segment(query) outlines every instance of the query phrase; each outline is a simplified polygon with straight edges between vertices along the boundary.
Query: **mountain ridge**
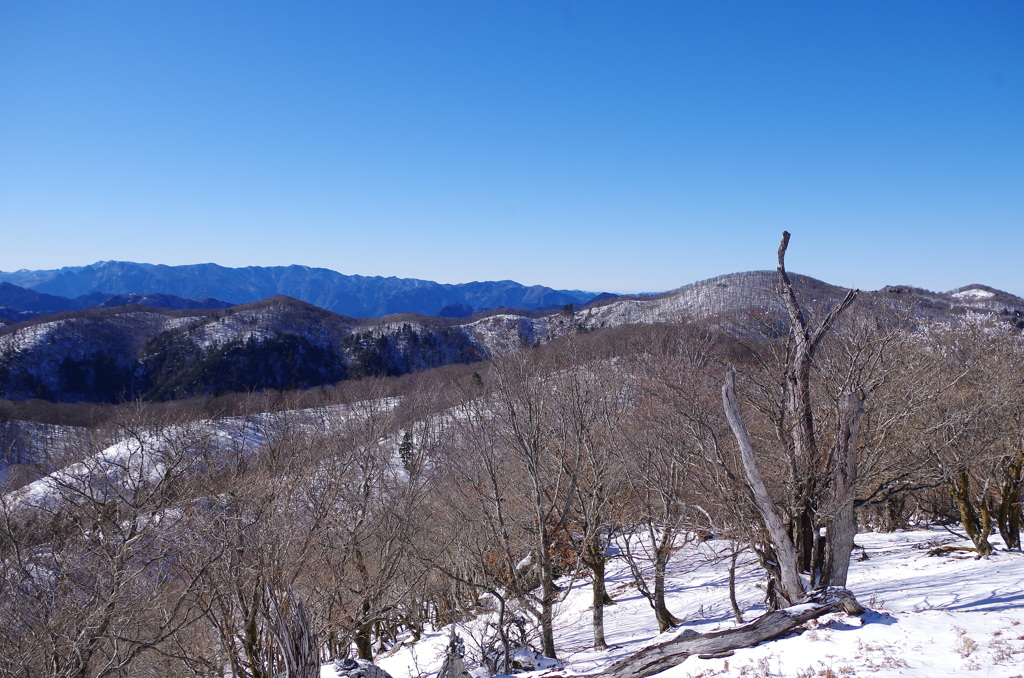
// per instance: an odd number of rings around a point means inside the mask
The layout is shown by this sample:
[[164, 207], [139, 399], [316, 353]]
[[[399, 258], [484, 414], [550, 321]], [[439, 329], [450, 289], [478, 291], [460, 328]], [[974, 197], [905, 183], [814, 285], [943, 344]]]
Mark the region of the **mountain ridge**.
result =
[[[396, 376], [444, 365], [485, 360], [573, 334], [636, 324], [669, 324], [684, 320], [741, 328], [755, 322], [785, 323], [786, 313], [777, 294], [777, 272], [768, 270], [729, 274], [693, 283], [661, 295], [597, 299], [590, 306], [567, 305], [551, 311], [496, 310], [463, 318], [443, 318], [407, 313], [360, 320], [282, 294], [225, 309], [170, 309], [130, 305], [67, 312], [0, 327], [0, 396], [15, 400], [34, 398], [62, 401], [116, 401], [128, 398], [166, 400], [227, 391], [308, 388], [366, 376]], [[892, 286], [859, 295], [857, 303], [871, 309], [899, 309], [923, 320], [946, 318], [966, 312], [995, 314], [1017, 328], [1024, 328], [1024, 299], [981, 285], [969, 285], [944, 294], [905, 286]], [[824, 311], [845, 295], [846, 289], [804, 276], [791, 273], [800, 299], [811, 314]]]
[[451, 304], [464, 304], [476, 311], [497, 307], [524, 308], [530, 310], [551, 306], [585, 303], [596, 294], [577, 290], [557, 290], [541, 285], [528, 286], [509, 280], [446, 284], [412, 278], [349, 275], [328, 269], [300, 265], [232, 268], [210, 263], [175, 266], [116, 261], [102, 261], [90, 265], [48, 270], [21, 270], [13, 272], [0, 272], [0, 280], [45, 294], [73, 298], [98, 292], [109, 294], [166, 294], [188, 299], [216, 298], [236, 305], [283, 294], [340, 314], [355, 317], [378, 317], [395, 313], [412, 312], [433, 316]]
[[4, 281], [0, 283], [0, 315], [14, 321], [21, 321], [36, 317], [63, 312], [119, 306], [133, 304], [172, 309], [226, 308], [233, 304], [213, 298], [190, 299], [168, 294], [158, 293], [140, 294], [136, 293], [112, 294], [101, 291], [96, 291], [73, 298], [41, 292]]

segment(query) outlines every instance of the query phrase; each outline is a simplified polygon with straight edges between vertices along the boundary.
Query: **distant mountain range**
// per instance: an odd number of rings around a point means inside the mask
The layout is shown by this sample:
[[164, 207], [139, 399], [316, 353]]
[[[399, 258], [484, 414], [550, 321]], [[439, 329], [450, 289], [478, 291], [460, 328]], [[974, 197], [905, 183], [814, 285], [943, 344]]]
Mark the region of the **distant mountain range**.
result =
[[73, 311], [97, 308], [107, 308], [132, 304], [171, 309], [209, 309], [230, 307], [232, 304], [211, 298], [195, 299], [186, 299], [174, 295], [159, 293], [142, 294], [134, 293], [112, 295], [104, 292], [94, 292], [74, 298], [70, 298], [43, 293], [6, 282], [0, 282], [0, 319], [16, 322], [67, 311]]
[[229, 268], [210, 263], [181, 266], [171, 266], [112, 261], [105, 261], [85, 266], [49, 270], [0, 272], [0, 282], [49, 296], [35, 299], [32, 308], [24, 305], [30, 295], [7, 288], [0, 290], [0, 306], [23, 311], [50, 312], [96, 307], [115, 295], [137, 294], [152, 301], [155, 294], [168, 295], [169, 308], [208, 308], [205, 304], [217, 302], [233, 305], [253, 302], [279, 295], [286, 295], [339, 314], [354, 317], [375, 317], [410, 312], [431, 316], [466, 317], [478, 311], [500, 307], [532, 310], [588, 302], [596, 294], [577, 290], [557, 290], [539, 285], [527, 286], [510, 280], [446, 284], [423, 280], [392, 277], [346, 275], [327, 269], [301, 266]]
[[[136, 398], [167, 400], [197, 395], [270, 388], [279, 389], [308, 388], [371, 375], [399, 375], [443, 365], [484, 360], [571, 334], [627, 325], [701, 321], [739, 328], [748, 325], [751, 315], [786, 323], [774, 270], [721, 275], [661, 295], [629, 298], [603, 294], [585, 306], [563, 306], [549, 312], [494, 312], [467, 319], [443, 318], [412, 314], [360, 321], [284, 295], [229, 308], [175, 310], [128, 305], [73, 311], [0, 327], [0, 397], [19, 400], [31, 398], [59, 401], [115, 401]], [[1018, 328], [1024, 327], [1024, 299], [980, 284], [940, 293], [902, 285], [861, 293], [856, 303], [866, 311], [894, 307], [921, 319], [942, 319], [964, 312], [995, 314]], [[846, 290], [806, 276], [793, 275], [800, 299], [811, 313], [830, 307], [844, 295]]]

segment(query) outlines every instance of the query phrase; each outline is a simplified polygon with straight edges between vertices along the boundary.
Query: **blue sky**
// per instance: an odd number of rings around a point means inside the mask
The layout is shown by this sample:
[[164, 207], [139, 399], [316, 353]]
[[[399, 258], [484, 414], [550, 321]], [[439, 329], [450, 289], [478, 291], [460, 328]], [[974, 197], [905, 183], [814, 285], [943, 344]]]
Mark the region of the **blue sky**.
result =
[[1024, 296], [1024, 2], [711, 2], [468, 0], [328, 2], [0, 2], [0, 270], [59, 267], [112, 259], [171, 264], [214, 262], [228, 266], [304, 264], [359, 274], [425, 278], [446, 282], [497, 279], [599, 291], [659, 291], [726, 272], [772, 267], [781, 230], [793, 232], [789, 268], [839, 284], [871, 289], [900, 282], [940, 290], [980, 281]]

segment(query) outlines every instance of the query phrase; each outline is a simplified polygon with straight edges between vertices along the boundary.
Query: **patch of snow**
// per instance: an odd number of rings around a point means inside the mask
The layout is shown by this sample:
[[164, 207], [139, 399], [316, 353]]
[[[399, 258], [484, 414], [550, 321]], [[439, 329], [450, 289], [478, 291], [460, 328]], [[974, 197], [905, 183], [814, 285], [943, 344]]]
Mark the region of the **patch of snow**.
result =
[[989, 298], [995, 296], [993, 292], [980, 289], [967, 289], [952, 294], [953, 298], [964, 299], [964, 298], [971, 299], [980, 299]]

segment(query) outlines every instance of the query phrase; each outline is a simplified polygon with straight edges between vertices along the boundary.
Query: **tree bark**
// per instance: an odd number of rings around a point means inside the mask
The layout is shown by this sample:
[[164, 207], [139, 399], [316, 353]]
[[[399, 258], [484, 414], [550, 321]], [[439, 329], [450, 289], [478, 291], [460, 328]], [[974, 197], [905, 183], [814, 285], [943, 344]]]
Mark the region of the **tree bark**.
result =
[[372, 625], [370, 618], [370, 605], [369, 600], [363, 599], [361, 606], [361, 616], [353, 635], [353, 639], [357, 652], [357, 658], [369, 661], [373, 661], [373, 649], [371, 629]]
[[736, 595], [736, 571], [739, 552], [734, 551], [731, 556], [729, 572], [729, 593], [730, 603], [735, 619], [738, 624], [743, 624], [744, 622], [742, 611], [739, 606]]
[[963, 526], [981, 558], [987, 558], [993, 553], [993, 548], [988, 539], [992, 532], [989, 513], [983, 497], [976, 508], [970, 495], [970, 475], [966, 469], [947, 480], [947, 487], [959, 510]]
[[854, 487], [857, 479], [856, 444], [860, 419], [863, 414], [863, 398], [854, 392], [846, 397], [841, 408], [842, 422], [833, 460], [832, 474], [833, 506], [827, 525], [826, 554], [822, 579], [827, 586], [846, 586], [850, 560], [857, 528], [854, 510]]
[[654, 571], [654, 587], [652, 604], [659, 627], [659, 632], [664, 632], [680, 625], [684, 622], [677, 617], [667, 608], [665, 590], [665, 583], [667, 568], [672, 552], [672, 543], [666, 527], [661, 540], [655, 548]]
[[538, 542], [539, 568], [541, 579], [541, 603], [540, 619], [542, 652], [545, 656], [555, 658], [556, 654], [553, 627], [553, 608], [557, 592], [554, 582], [553, 564], [551, 560], [549, 538], [546, 525], [539, 521]]
[[592, 611], [593, 635], [593, 649], [607, 649], [607, 644], [605, 636], [604, 617], [604, 607], [610, 599], [607, 592], [605, 581], [606, 560], [603, 554], [595, 553], [584, 562], [591, 571], [592, 579], [593, 606]]
[[1000, 534], [1008, 550], [1021, 550], [1020, 532], [1022, 525], [1022, 487], [1024, 485], [1024, 452], [1018, 451], [1014, 456], [1003, 462], [1002, 474], [1000, 479], [999, 500], [997, 515], [997, 523]]

